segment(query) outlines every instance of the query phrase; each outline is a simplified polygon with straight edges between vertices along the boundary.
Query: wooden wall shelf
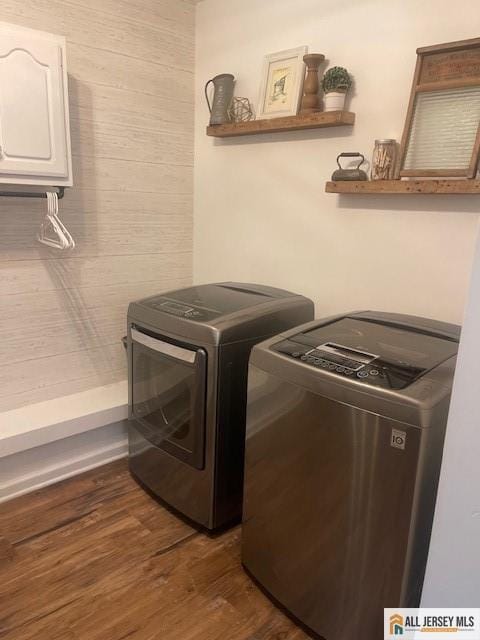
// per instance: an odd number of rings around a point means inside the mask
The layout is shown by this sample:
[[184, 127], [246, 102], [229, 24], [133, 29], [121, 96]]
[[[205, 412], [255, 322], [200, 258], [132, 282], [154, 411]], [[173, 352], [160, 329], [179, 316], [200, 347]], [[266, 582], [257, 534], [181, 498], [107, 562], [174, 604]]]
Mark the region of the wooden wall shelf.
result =
[[329, 112], [320, 112], [309, 114], [256, 120], [245, 122], [208, 126], [206, 130], [207, 135], [220, 138], [262, 134], [333, 127], [349, 125], [353, 125], [355, 118], [355, 114], [347, 111], [331, 111]]
[[457, 179], [439, 179], [437, 180], [389, 180], [367, 181], [333, 181], [327, 182], [325, 191], [328, 193], [349, 194], [480, 194], [480, 180], [468, 179], [459, 180]]

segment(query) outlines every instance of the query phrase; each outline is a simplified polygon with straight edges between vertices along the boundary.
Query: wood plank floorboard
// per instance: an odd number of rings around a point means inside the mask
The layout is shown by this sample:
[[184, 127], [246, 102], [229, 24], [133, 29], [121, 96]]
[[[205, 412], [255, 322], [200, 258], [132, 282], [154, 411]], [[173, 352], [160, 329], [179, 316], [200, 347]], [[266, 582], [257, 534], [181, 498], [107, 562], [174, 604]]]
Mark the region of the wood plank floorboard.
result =
[[0, 505], [0, 639], [5, 640], [199, 640], [303, 640], [309, 637], [271, 603], [245, 574], [240, 565], [240, 527], [213, 537], [199, 532], [162, 507], [131, 478], [124, 459]]

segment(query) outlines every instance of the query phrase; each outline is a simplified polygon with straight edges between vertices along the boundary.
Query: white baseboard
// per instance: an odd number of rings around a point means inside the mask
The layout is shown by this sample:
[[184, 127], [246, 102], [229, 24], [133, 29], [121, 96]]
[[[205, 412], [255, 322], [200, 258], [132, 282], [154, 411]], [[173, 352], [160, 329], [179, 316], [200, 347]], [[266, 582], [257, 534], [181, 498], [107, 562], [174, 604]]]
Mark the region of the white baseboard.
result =
[[16, 453], [2, 458], [0, 466], [0, 503], [41, 488], [123, 457], [127, 456], [127, 421], [123, 420], [87, 432], [65, 438], [37, 447]]
[[92, 430], [126, 419], [128, 414], [128, 389], [126, 379], [106, 386], [96, 387], [79, 393], [21, 407], [13, 410], [0, 413], [0, 458], [8, 456]]

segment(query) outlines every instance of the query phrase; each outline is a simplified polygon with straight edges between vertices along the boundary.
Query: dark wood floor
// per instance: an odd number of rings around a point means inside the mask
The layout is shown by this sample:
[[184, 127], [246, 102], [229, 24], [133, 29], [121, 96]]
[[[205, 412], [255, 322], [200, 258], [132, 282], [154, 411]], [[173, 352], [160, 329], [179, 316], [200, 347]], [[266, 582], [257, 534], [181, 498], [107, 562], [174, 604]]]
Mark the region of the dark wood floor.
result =
[[240, 531], [238, 527], [214, 538], [198, 532], [163, 508], [137, 485], [129, 475], [125, 461], [120, 461], [0, 505], [0, 637], [5, 640], [210, 640], [302, 640], [309, 637], [273, 606], [244, 573], [240, 565], [239, 543]]

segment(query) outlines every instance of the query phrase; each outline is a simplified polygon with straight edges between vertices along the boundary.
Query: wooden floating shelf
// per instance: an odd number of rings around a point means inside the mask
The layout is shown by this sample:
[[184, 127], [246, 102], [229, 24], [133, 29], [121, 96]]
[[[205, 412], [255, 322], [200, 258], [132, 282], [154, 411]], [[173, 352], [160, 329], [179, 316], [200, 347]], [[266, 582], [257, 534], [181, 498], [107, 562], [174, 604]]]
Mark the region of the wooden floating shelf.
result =
[[437, 180], [389, 180], [367, 181], [333, 181], [327, 182], [325, 191], [328, 193], [349, 194], [480, 194], [480, 180], [470, 179], [459, 180], [457, 179], [439, 179]]
[[318, 112], [309, 114], [256, 120], [245, 122], [207, 126], [206, 135], [221, 138], [272, 133], [343, 126], [348, 125], [353, 125], [355, 120], [355, 114], [347, 111], [330, 111], [328, 112]]

